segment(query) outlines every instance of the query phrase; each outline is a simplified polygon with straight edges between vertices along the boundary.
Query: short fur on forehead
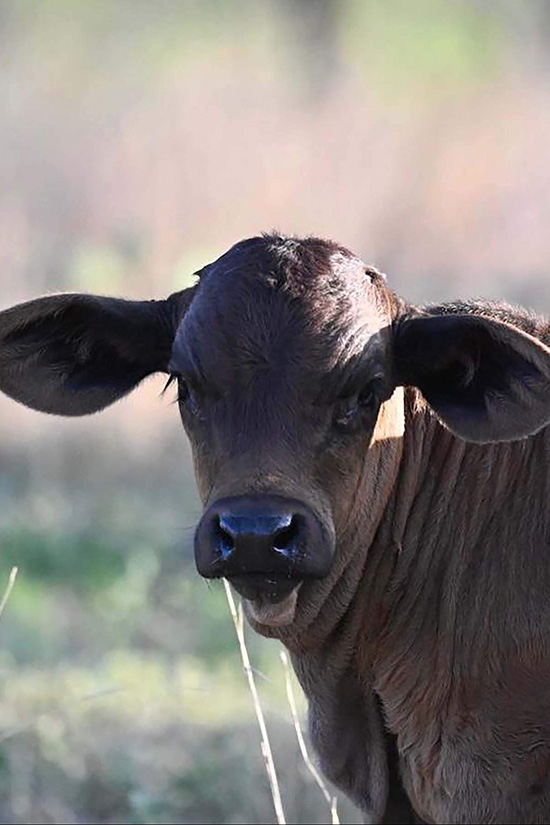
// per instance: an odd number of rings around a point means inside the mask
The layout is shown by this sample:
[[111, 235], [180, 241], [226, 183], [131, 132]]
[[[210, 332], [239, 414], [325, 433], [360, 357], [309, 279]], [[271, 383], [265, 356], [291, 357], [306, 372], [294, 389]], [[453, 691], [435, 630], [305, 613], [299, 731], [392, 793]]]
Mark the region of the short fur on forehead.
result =
[[269, 233], [247, 239], [236, 244], [221, 257], [201, 271], [201, 279], [213, 271], [219, 272], [221, 268], [228, 277], [238, 269], [240, 277], [251, 277], [287, 293], [292, 297], [299, 297], [321, 288], [325, 293], [339, 293], [345, 290], [347, 295], [354, 282], [359, 290], [371, 283], [384, 282], [384, 276], [375, 269], [367, 266], [348, 249], [332, 241], [316, 237], [301, 238], [273, 233]]
[[234, 384], [237, 375], [250, 377], [266, 371], [279, 372], [286, 368], [288, 379], [296, 368], [300, 375], [325, 373], [339, 364], [343, 366], [380, 326], [379, 293], [387, 291], [383, 276], [370, 268], [348, 250], [333, 242], [313, 237], [302, 239], [272, 233], [239, 242], [217, 260], [202, 270], [196, 296], [177, 336], [174, 347], [175, 363], [186, 364], [200, 375], [218, 377], [231, 376]]
[[226, 253], [201, 271], [197, 294], [185, 324], [187, 328], [198, 315], [216, 318], [214, 327], [227, 329], [232, 337], [239, 334], [236, 327], [248, 327], [260, 333], [258, 340], [265, 337], [262, 332], [294, 328], [297, 334], [319, 331], [324, 335], [323, 343], [328, 349], [331, 341], [348, 335], [363, 326], [371, 327], [377, 314], [380, 295], [387, 292], [384, 276], [367, 266], [350, 251], [334, 242], [314, 237], [301, 238], [271, 233], [247, 239], [236, 244]]

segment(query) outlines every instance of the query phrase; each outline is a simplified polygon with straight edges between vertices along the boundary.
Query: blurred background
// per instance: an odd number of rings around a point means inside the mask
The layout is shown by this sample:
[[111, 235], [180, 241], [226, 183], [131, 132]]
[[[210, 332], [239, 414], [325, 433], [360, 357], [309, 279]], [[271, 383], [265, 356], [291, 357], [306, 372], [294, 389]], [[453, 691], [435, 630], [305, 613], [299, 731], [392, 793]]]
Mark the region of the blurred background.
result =
[[[190, 283], [192, 273], [239, 239], [269, 229], [333, 237], [385, 271], [393, 288], [415, 301], [486, 295], [550, 312], [550, 4], [545, 0], [256, 0], [1, 0], [0, 5], [0, 307], [50, 291], [92, 291], [135, 298], [161, 297]], [[0, 626], [0, 822], [195, 823], [274, 822], [256, 726], [222, 589], [197, 580], [190, 541], [199, 510], [186, 443], [170, 393], [162, 398], [160, 377], [100, 416], [79, 420], [50, 419], [0, 397], [0, 590], [14, 564], [20, 573]], [[277, 645], [248, 635], [280, 772], [288, 822], [329, 822], [327, 807], [301, 763], [290, 721]], [[342, 821], [358, 822], [356, 811], [341, 802]]]

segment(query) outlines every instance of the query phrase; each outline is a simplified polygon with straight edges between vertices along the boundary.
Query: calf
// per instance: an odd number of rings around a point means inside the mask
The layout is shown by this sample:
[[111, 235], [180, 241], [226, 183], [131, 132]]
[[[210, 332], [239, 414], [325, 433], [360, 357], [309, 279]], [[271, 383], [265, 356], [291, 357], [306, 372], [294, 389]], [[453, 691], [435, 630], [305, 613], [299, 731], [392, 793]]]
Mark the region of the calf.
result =
[[126, 395], [151, 372], [166, 372], [177, 385], [182, 420], [192, 445], [197, 481], [205, 509], [195, 535], [196, 566], [203, 577], [227, 577], [243, 598], [248, 620], [259, 633], [283, 640], [308, 699], [312, 737], [326, 775], [362, 808], [369, 822], [550, 823], [550, 427], [550, 328], [543, 320], [500, 305], [460, 303], [417, 309], [390, 291], [382, 275], [333, 242], [268, 235], [243, 241], [199, 273], [197, 284], [162, 301], [137, 302], [85, 295], [51, 295], [0, 313], [0, 389], [21, 403], [45, 412], [72, 416], [96, 412]]

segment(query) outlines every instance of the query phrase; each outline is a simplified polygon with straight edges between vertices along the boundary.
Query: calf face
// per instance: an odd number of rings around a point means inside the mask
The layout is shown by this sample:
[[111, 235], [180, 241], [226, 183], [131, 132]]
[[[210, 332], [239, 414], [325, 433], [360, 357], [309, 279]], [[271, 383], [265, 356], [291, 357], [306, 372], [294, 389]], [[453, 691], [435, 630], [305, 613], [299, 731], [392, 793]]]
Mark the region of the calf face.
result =
[[0, 389], [20, 402], [51, 414], [80, 415], [95, 412], [122, 397], [151, 372], [165, 371], [177, 385], [182, 421], [192, 444], [197, 480], [205, 509], [195, 537], [196, 567], [205, 577], [227, 577], [250, 603], [252, 614], [262, 624], [281, 625], [292, 621], [300, 587], [305, 599], [317, 580], [326, 577], [342, 550], [342, 536], [354, 533], [358, 501], [373, 509], [398, 469], [398, 458], [387, 472], [370, 457], [402, 434], [403, 402], [399, 385], [416, 385], [442, 421], [460, 437], [481, 442], [524, 437], [545, 425], [550, 418], [550, 351], [539, 341], [505, 323], [447, 308], [419, 311], [407, 306], [388, 289], [382, 276], [336, 244], [316, 239], [301, 240], [267, 236], [243, 241], [201, 272], [197, 285], [160, 302], [135, 302], [81, 295], [49, 296], [0, 313]]
[[265, 623], [283, 623], [292, 616], [298, 585], [326, 576], [333, 562], [336, 534], [340, 531], [361, 474], [365, 450], [373, 430], [380, 404], [392, 394], [387, 361], [391, 315], [384, 301], [383, 279], [346, 251], [329, 243], [301, 244], [295, 241], [259, 238], [238, 245], [202, 273], [194, 299], [176, 334], [170, 368], [178, 379], [181, 414], [192, 444], [200, 491], [206, 508], [196, 534], [195, 550], [199, 573], [211, 577], [226, 576], [255, 607], [255, 615]]

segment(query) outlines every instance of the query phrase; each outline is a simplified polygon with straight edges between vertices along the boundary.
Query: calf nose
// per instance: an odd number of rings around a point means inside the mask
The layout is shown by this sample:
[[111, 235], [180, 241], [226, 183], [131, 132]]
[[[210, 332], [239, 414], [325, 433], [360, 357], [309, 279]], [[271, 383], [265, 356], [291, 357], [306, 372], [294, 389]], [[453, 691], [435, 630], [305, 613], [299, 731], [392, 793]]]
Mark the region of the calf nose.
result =
[[229, 513], [223, 513], [218, 516], [218, 520], [215, 537], [217, 541], [217, 548], [219, 556], [226, 561], [232, 556], [277, 553], [284, 557], [290, 557], [299, 547], [300, 528], [298, 515], [288, 512], [283, 512], [268, 516], [233, 515]]
[[198, 526], [195, 537], [195, 554], [198, 572], [208, 578], [240, 576], [250, 574], [271, 574], [286, 578], [325, 575], [331, 562], [333, 545], [331, 537], [327, 537], [318, 518], [305, 503], [279, 496], [257, 495], [253, 496], [240, 496], [218, 500], [206, 510]]

